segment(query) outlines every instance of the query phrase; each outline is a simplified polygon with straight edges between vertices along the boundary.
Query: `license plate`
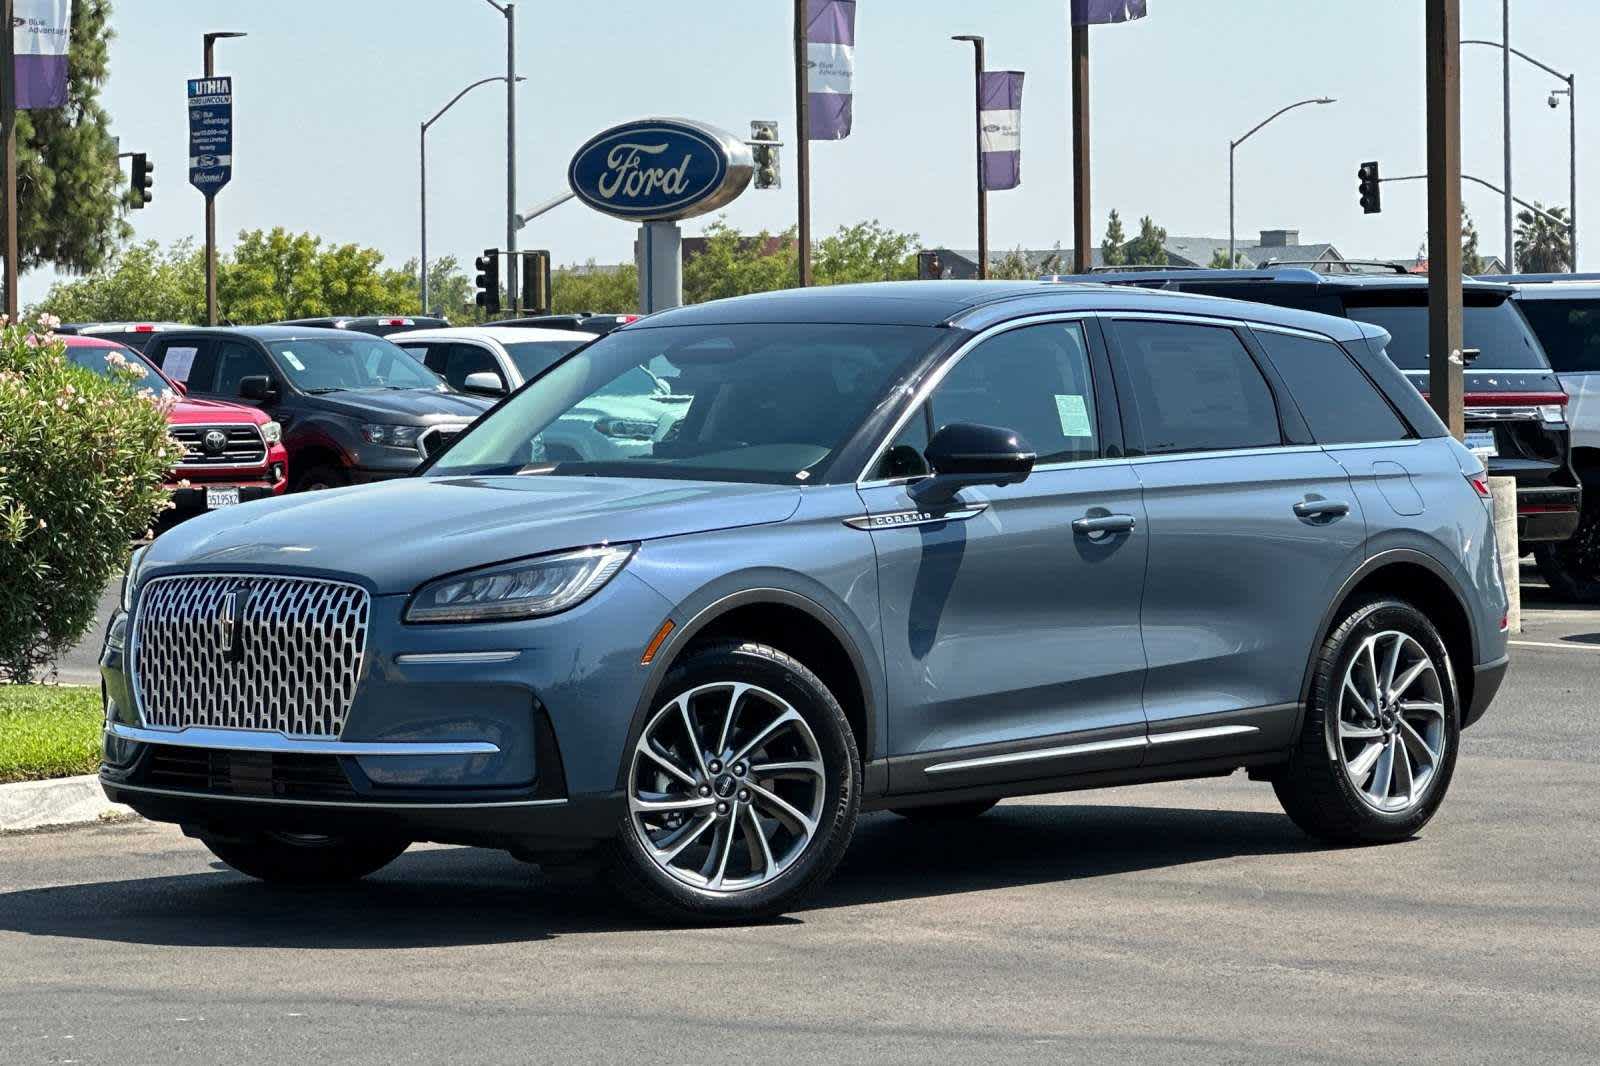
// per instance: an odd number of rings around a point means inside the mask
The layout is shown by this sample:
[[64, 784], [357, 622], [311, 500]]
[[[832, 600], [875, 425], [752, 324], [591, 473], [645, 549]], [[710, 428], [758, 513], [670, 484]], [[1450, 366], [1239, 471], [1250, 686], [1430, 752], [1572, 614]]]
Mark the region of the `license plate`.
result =
[[240, 491], [237, 487], [219, 488], [207, 487], [206, 492], [206, 509], [215, 509], [240, 504]]
[[1464, 444], [1472, 451], [1480, 456], [1489, 457], [1498, 456], [1494, 430], [1466, 430]]

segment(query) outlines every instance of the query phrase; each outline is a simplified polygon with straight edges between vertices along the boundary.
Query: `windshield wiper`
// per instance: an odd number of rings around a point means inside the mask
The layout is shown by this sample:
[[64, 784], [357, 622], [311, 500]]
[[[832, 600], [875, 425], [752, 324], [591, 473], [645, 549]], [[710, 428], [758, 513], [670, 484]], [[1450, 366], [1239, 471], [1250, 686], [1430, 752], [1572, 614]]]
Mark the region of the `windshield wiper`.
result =
[[338, 386], [329, 386], [304, 389], [307, 394], [316, 395], [326, 394], [341, 391], [350, 391], [350, 387]]

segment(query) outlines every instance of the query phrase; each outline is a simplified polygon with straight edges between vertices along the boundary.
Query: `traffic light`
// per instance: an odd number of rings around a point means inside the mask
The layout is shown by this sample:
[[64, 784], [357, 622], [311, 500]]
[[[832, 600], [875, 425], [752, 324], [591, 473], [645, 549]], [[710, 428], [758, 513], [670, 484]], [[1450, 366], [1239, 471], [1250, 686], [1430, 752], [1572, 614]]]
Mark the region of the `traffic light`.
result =
[[131, 169], [130, 192], [132, 209], [141, 209], [152, 200], [153, 176], [153, 165], [148, 159], [146, 153], [133, 153], [131, 157]]
[[781, 188], [781, 168], [779, 151], [781, 143], [778, 123], [774, 121], [757, 120], [751, 122], [751, 144], [754, 167], [754, 187], [759, 190]]
[[1360, 200], [1360, 204], [1365, 214], [1378, 214], [1382, 211], [1379, 162], [1369, 161], [1361, 165], [1358, 171]]
[[476, 278], [477, 293], [475, 299], [476, 304], [490, 314], [496, 314], [501, 310], [499, 250], [492, 248], [485, 250], [483, 254], [475, 260], [475, 267], [479, 272]]
[[523, 251], [521, 282], [523, 312], [529, 314], [549, 314], [551, 309], [551, 259], [549, 250]]

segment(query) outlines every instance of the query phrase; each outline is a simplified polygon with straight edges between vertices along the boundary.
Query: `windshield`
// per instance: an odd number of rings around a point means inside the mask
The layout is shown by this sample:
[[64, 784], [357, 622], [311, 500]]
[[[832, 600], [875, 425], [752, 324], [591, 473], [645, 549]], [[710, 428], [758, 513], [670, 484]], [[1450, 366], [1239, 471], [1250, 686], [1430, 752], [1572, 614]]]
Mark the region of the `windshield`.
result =
[[149, 388], [162, 398], [172, 395], [173, 391], [159, 372], [139, 353], [129, 348], [118, 345], [113, 347], [85, 346], [72, 345], [66, 348], [67, 358], [74, 364], [103, 376], [109, 376], [112, 365], [124, 369], [136, 377], [135, 385], [139, 388]]
[[444, 390], [443, 381], [412, 356], [389, 341], [369, 336], [347, 338], [308, 338], [267, 343], [276, 361], [300, 390], [311, 393], [350, 390], [407, 389]]
[[1600, 300], [1564, 300], [1523, 299], [1521, 308], [1544, 348], [1554, 369], [1560, 372], [1600, 372]]
[[562, 357], [586, 342], [587, 338], [578, 340], [512, 342], [503, 345], [524, 380], [530, 380], [542, 373]]
[[[1466, 306], [1462, 314], [1465, 347], [1479, 349], [1481, 354], [1470, 368], [1476, 370], [1523, 370], [1548, 371], [1549, 364], [1536, 338], [1511, 300], [1502, 300], [1491, 305]], [[1402, 370], [1428, 370], [1428, 311], [1424, 302], [1405, 305], [1347, 304], [1347, 313], [1350, 318], [1380, 326], [1393, 337], [1386, 350], [1390, 359]]]
[[665, 326], [616, 332], [572, 355], [475, 426], [427, 472], [431, 475], [539, 473], [694, 479], [754, 483], [814, 483], [824, 477], [832, 457], [916, 360], [940, 342], [945, 333], [930, 327], [813, 324]]

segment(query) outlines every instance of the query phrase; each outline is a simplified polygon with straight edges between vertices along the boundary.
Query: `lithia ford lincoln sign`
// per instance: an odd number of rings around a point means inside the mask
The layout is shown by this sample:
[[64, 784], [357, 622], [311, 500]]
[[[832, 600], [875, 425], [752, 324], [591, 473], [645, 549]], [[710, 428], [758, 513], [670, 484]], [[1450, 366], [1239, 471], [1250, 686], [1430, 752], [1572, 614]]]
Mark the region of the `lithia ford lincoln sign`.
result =
[[593, 137], [577, 151], [569, 166], [569, 184], [577, 197], [595, 209], [618, 218], [639, 222], [674, 221], [715, 211], [743, 193], [752, 178], [752, 152], [743, 141], [716, 127], [686, 119], [645, 119], [611, 128]]

